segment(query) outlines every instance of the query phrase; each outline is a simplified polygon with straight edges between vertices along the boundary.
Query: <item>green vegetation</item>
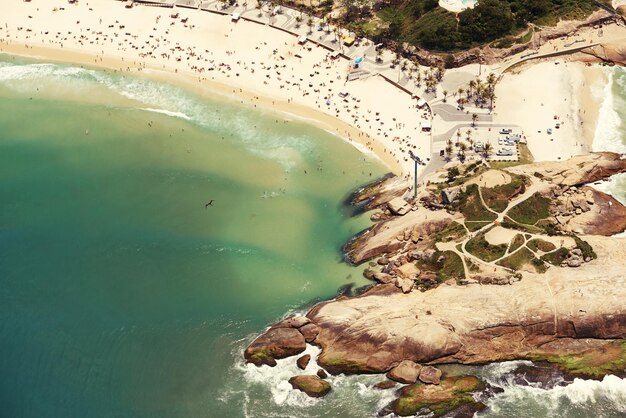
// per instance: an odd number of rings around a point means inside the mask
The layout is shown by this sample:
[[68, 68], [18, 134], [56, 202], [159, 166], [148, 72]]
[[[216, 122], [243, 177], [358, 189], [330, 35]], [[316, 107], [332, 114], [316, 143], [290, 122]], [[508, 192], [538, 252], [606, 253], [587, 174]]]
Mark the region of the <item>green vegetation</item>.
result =
[[553, 251], [557, 248], [556, 247], [553, 243], [543, 240], [539, 239], [533, 239], [527, 243], [528, 248], [533, 251], [535, 251], [539, 250], [543, 252], [548, 253]]
[[496, 219], [496, 215], [485, 208], [481, 201], [477, 184], [473, 184], [466, 187], [465, 193], [461, 193], [455, 203], [455, 205], [461, 212], [464, 216], [466, 221], [474, 221], [491, 222]]
[[423, 271], [431, 271], [436, 272], [438, 281], [440, 283], [450, 279], [459, 280], [465, 278], [464, 266], [462, 260], [459, 255], [451, 251], [446, 251], [442, 252], [438, 251], [428, 260], [421, 259], [415, 262], [418, 268]]
[[595, 378], [600, 378], [608, 374], [617, 374], [622, 373], [626, 367], [626, 340], [621, 340], [617, 341], [610, 341], [600, 348], [586, 350], [579, 354], [557, 355], [548, 355], [538, 354], [529, 356], [530, 359], [536, 361], [546, 361], [555, 364], [561, 368], [580, 377]]
[[512, 252], [514, 251], [524, 244], [525, 240], [522, 234], [517, 234], [513, 239], [510, 245], [509, 251]]
[[502, 257], [505, 253], [508, 246], [504, 244], [496, 245], [495, 246], [488, 243], [485, 238], [485, 234], [481, 233], [466, 243], [466, 250], [483, 261], [490, 262]]
[[475, 401], [471, 394], [484, 389], [485, 385], [480, 380], [473, 376], [458, 376], [443, 379], [439, 385], [432, 385], [416, 384], [405, 387], [401, 390], [399, 398], [392, 402], [391, 407], [394, 413], [401, 416], [410, 416], [415, 415], [421, 410], [428, 410], [433, 413], [432, 417], [439, 417], [449, 413], [465, 405], [469, 405], [475, 412], [486, 408], [483, 404]]
[[491, 223], [489, 220], [489, 222], [479, 221], [469, 221], [471, 222], [466, 222], [465, 224], [469, 231], [473, 232], [478, 230]]
[[535, 194], [511, 209], [507, 214], [515, 221], [527, 225], [535, 225], [538, 221], [546, 218], [550, 216], [549, 206], [551, 201], [538, 193]]
[[520, 269], [525, 266], [533, 266], [538, 273], [542, 273], [546, 271], [546, 269], [542, 261], [537, 259], [531, 251], [528, 248], [524, 247], [519, 250], [505, 258], [497, 262], [497, 264], [508, 268], [516, 271]]
[[569, 253], [567, 249], [562, 247], [557, 250], [541, 256], [541, 260], [545, 261], [551, 264], [556, 266], [560, 266], [562, 262], [566, 259]]
[[[507, 216], [506, 216], [501, 224], [501, 226], [505, 228], [517, 230], [526, 233], [536, 233], [540, 234], [545, 232], [544, 230], [537, 226], [522, 224], [516, 222]], [[528, 240], [531, 236], [528, 234], [526, 234]]]
[[588, 243], [577, 236], [576, 235], [572, 235], [576, 243], [577, 248], [581, 250], [583, 259], [587, 259], [588, 257], [592, 259], [596, 259], [597, 255], [589, 243]]
[[525, 192], [525, 187], [526, 179], [522, 176], [512, 174], [512, 179], [510, 183], [490, 188], [481, 188], [481, 192], [484, 200], [488, 207], [498, 212], [504, 211], [508, 205], [510, 199], [517, 195]]
[[[559, 19], [582, 19], [599, 7], [591, 0], [481, 0], [476, 7], [458, 13], [458, 23], [455, 14], [438, 6], [437, 0], [415, 0], [402, 2], [390, 1], [379, 3], [380, 10], [374, 12], [358, 0], [344, 0], [343, 3], [358, 5], [360, 13], [356, 16], [353, 12], [346, 20], [351, 27], [362, 28], [364, 34], [373, 35], [377, 41], [394, 41], [399, 43], [406, 42], [427, 49], [441, 51], [450, 51], [470, 48], [500, 39], [492, 45], [498, 48], [508, 47], [516, 43], [526, 43], [532, 39], [533, 31], [527, 28], [529, 23], [535, 23], [541, 25], [555, 25]], [[376, 30], [370, 23], [376, 21]]]
[[436, 234], [435, 233], [434, 240], [436, 242], [440, 242], [459, 241], [467, 235], [466, 229], [460, 224], [458, 222], [452, 221], [442, 230]]

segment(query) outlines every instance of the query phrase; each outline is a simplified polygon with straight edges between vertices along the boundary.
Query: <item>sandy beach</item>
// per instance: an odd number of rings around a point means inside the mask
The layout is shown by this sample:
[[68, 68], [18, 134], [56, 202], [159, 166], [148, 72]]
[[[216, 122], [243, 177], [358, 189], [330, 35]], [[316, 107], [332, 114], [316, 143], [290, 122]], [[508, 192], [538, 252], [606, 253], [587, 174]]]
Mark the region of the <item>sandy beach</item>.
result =
[[495, 123], [512, 123], [521, 127], [528, 142], [528, 146], [536, 161], [549, 161], [569, 159], [573, 156], [590, 152], [593, 141], [601, 99], [597, 94], [597, 90], [601, 90], [607, 81], [604, 70], [598, 66], [588, 66], [582, 63], [559, 60], [542, 62], [531, 65], [527, 64], [504, 76], [498, 85], [496, 92], [498, 100], [494, 118]]
[[[476, 113], [485, 140], [493, 142], [488, 132], [497, 133], [492, 127], [513, 126], [523, 132], [535, 161], [564, 159], [590, 151], [601, 99], [592, 92], [601, 90], [606, 80], [602, 68], [568, 61], [563, 58], [529, 62], [504, 73], [497, 86], [494, 112], [468, 104], [465, 109], [455, 109], [455, 92], [477, 76], [483, 80], [492, 72], [498, 75], [515, 57], [506, 58], [505, 63], [481, 66], [475, 64], [448, 70], [433, 92], [427, 95], [397, 70], [391, 70], [399, 80], [404, 77], [405, 88], [427, 97], [430, 108], [419, 109], [414, 97], [384, 79], [380, 74], [390, 75], [391, 52], [385, 51], [385, 65], [364, 64], [364, 75], [349, 82], [347, 76], [354, 69], [352, 60], [332, 57], [329, 50], [310, 42], [300, 45], [296, 36], [269, 26], [246, 20], [232, 21], [230, 16], [193, 9], [136, 6], [126, 10], [124, 3], [108, 0], [93, 0], [72, 5], [63, 0], [53, 0], [42, 4], [10, 0], [0, 19], [0, 52], [111, 69], [115, 71], [138, 74], [181, 84], [194, 91], [209, 95], [218, 94], [247, 105], [279, 112], [285, 117], [308, 121], [350, 142], [362, 151], [378, 157], [391, 171], [408, 179], [413, 173], [413, 163], [408, 152], [414, 152], [423, 162], [436, 157], [448, 138], [441, 135], [469, 128], [472, 113]], [[605, 39], [620, 37], [623, 27], [606, 28]], [[558, 49], [565, 39], [541, 46], [542, 53]], [[422, 132], [422, 124], [432, 122], [433, 132]], [[592, 41], [599, 35], [591, 30], [582, 36]], [[449, 101], [443, 100], [445, 89], [449, 94]]]
[[[170, 17], [171, 9], [144, 7], [125, 9], [123, 3], [104, 0], [96, 0], [72, 6], [61, 0], [48, 1], [45, 6], [13, 0], [0, 20], [1, 51], [6, 53], [108, 68], [129, 73], [137, 73], [185, 84], [195, 90], [224, 94], [235, 100], [257, 107], [273, 109], [314, 123], [377, 156], [396, 174], [412, 173], [413, 162], [408, 155], [409, 149], [424, 159], [430, 157], [430, 135], [421, 131], [422, 113], [417, 109], [415, 99], [376, 75], [346, 83], [350, 63], [344, 59], [331, 60], [329, 51], [311, 44], [299, 45], [295, 36], [244, 20], [234, 23], [229, 17], [197, 10], [175, 9], [180, 15], [175, 19]], [[340, 97], [339, 92], [348, 93], [348, 97]]]

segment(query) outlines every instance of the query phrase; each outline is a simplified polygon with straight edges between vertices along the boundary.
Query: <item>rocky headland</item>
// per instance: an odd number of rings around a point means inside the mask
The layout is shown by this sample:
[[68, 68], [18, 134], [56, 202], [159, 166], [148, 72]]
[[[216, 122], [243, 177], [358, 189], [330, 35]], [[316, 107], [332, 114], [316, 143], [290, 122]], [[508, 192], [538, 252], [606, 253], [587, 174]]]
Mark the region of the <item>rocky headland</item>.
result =
[[588, 186], [626, 170], [626, 160], [613, 153], [595, 153], [560, 162], [548, 162], [497, 168], [478, 162], [434, 174], [415, 200], [394, 178], [364, 189], [368, 203], [376, 202], [375, 224], [345, 245], [346, 259], [355, 264], [371, 260], [364, 274], [376, 284], [358, 297], [341, 297], [314, 306], [305, 316], [289, 318], [273, 326], [251, 343], [244, 353], [248, 362], [273, 366], [276, 360], [301, 353], [309, 342], [322, 348], [318, 359], [309, 359], [331, 374], [350, 373], [386, 373], [389, 380], [379, 383], [381, 388], [394, 386], [390, 381], [406, 384], [390, 407], [396, 414], [409, 415], [425, 408], [439, 416], [454, 410], [476, 411], [482, 407], [470, 394], [484, 389], [484, 384], [471, 376], [445, 376], [435, 366], [449, 363], [478, 364], [517, 359], [548, 362], [577, 377], [600, 378], [609, 373], [623, 375], [626, 368], [626, 279], [623, 261], [626, 257], [626, 239], [609, 236], [626, 229], [626, 209], [617, 200]]

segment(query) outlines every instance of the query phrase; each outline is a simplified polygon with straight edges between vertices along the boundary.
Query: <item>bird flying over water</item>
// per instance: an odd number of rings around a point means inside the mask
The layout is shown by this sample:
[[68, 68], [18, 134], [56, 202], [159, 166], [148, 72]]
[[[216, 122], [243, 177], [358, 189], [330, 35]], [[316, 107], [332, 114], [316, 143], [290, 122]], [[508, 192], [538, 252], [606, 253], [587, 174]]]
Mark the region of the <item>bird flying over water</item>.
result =
[[209, 207], [209, 206], [213, 206], [213, 204], [214, 200], [212, 199], [207, 203], [205, 205], [205, 209]]

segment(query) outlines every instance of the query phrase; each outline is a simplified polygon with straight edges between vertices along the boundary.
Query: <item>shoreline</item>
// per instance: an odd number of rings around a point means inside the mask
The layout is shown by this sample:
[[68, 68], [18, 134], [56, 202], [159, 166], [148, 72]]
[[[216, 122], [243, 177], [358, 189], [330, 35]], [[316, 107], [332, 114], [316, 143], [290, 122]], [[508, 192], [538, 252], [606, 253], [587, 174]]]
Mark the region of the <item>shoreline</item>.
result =
[[119, 74], [128, 74], [134, 77], [142, 77], [150, 80], [172, 84], [213, 100], [227, 100], [233, 104], [237, 104], [256, 109], [262, 112], [269, 112], [301, 122], [310, 124], [350, 144], [363, 154], [380, 162], [392, 172], [397, 175], [401, 172], [401, 167], [394, 159], [389, 156], [377, 142], [373, 144], [373, 150], [368, 149], [365, 141], [368, 137], [361, 139], [366, 134], [341, 120], [305, 106], [243, 90], [214, 80], [205, 80], [203, 84], [199, 83], [192, 74], [173, 73], [150, 67], [146, 68], [134, 64], [131, 68], [135, 72], [125, 72], [119, 69], [130, 64], [119, 59], [107, 58], [92, 63], [93, 55], [76, 51], [60, 50], [55, 48], [25, 47], [0, 42], [0, 54], [50, 62], [57, 64], [73, 65], [88, 68], [109, 71]]
[[[407, 156], [410, 147], [424, 160], [431, 157], [429, 134], [422, 133], [420, 115], [415, 99], [400, 89], [393, 87], [376, 73], [348, 82], [346, 78], [351, 68], [350, 61], [343, 58], [332, 60], [328, 50], [319, 46], [300, 45], [292, 34], [244, 20], [233, 24], [229, 17], [196, 10], [176, 9], [189, 20], [170, 19], [168, 9], [144, 7], [125, 9], [123, 3], [95, 0], [87, 6], [81, 4], [69, 6], [61, 0], [55, 0], [41, 9], [30, 3], [9, 6], [4, 22], [0, 21], [0, 52], [34, 58], [52, 59], [65, 63], [71, 62], [123, 72], [145, 74], [210, 94], [219, 94], [248, 105], [270, 110], [311, 123], [373, 153], [396, 175], [413, 174], [413, 161]], [[342, 91], [350, 92], [346, 99], [337, 94]], [[62, 32], [68, 25], [73, 25], [70, 31]], [[33, 24], [30, 29], [22, 24]]]

